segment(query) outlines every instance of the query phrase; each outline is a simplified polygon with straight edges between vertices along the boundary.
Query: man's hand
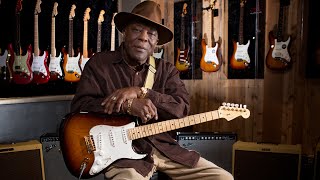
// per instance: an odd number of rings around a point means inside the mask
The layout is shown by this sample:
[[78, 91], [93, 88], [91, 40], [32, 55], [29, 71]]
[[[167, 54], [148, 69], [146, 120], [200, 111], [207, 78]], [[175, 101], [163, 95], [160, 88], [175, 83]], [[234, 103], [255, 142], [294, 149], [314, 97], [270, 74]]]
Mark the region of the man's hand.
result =
[[158, 118], [157, 109], [150, 99], [146, 99], [148, 98], [144, 99], [133, 99], [131, 107], [131, 115], [135, 116], [140, 117], [140, 118], [144, 124], [145, 123], [150, 120], [154, 118], [156, 121]]

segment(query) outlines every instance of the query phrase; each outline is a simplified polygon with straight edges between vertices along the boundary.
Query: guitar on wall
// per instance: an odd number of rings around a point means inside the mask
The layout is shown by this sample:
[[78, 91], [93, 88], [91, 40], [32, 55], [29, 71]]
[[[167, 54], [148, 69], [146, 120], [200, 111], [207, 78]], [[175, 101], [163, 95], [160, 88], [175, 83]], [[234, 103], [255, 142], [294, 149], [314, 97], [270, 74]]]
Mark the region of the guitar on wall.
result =
[[101, 52], [101, 27], [103, 20], [104, 22], [104, 17], [105, 11], [103, 10], [101, 10], [98, 18], [98, 24], [97, 39], [97, 52]]
[[80, 57], [80, 53], [75, 57], [74, 58], [73, 41], [73, 18], [74, 20], [76, 6], [73, 4], [70, 11], [69, 18], [69, 34], [68, 53], [64, 52], [63, 71], [64, 69], [64, 80], [68, 82], [77, 82], [80, 80], [81, 74], [81, 70], [79, 64]]
[[55, 81], [63, 78], [63, 74], [61, 66], [62, 60], [62, 56], [60, 51], [58, 58], [56, 55], [55, 40], [55, 17], [56, 17], [58, 13], [57, 9], [58, 5], [57, 1], [56, 3], [55, 1], [52, 13], [51, 28], [51, 46], [50, 61], [49, 65], [50, 77], [50, 81]]
[[232, 69], [241, 70], [246, 69], [248, 66], [250, 62], [250, 58], [248, 52], [248, 48], [250, 44], [250, 40], [248, 40], [247, 44], [244, 44], [243, 30], [244, 12], [244, 6], [246, 2], [246, 0], [240, 0], [240, 7], [239, 26], [239, 33], [238, 42], [233, 41], [233, 46], [234, 50], [232, 56], [230, 60], [230, 64]]
[[290, 35], [286, 41], [282, 41], [283, 35], [284, 37], [283, 31], [283, 27], [286, 23], [284, 21], [284, 9], [289, 6], [290, 1], [288, 0], [280, 0], [280, 6], [278, 22], [278, 26], [277, 35], [275, 38], [274, 33], [275, 32], [271, 31], [269, 33], [269, 38], [270, 48], [267, 54], [266, 61], [266, 65], [269, 69], [276, 70], [284, 70], [288, 68], [291, 64], [291, 58], [288, 51], [288, 46], [290, 42]]
[[12, 79], [15, 84], [28, 84], [32, 82], [33, 76], [32, 69], [31, 71], [32, 51], [32, 45], [29, 45], [25, 54], [24, 56], [23, 54], [20, 42], [20, 13], [22, 9], [22, 0], [18, 0], [17, 2], [16, 9], [16, 34], [15, 47], [11, 44], [8, 45], [8, 49], [10, 54], [9, 63], [9, 71], [12, 72]]
[[133, 121], [133, 117], [124, 115], [117, 116], [88, 113], [79, 113], [66, 116], [60, 127], [60, 140], [62, 153], [67, 167], [72, 174], [80, 179], [82, 177], [87, 178], [97, 174], [114, 162], [120, 159], [126, 158], [129, 159], [143, 159], [147, 154], [136, 154], [131, 145], [133, 140], [189, 126], [223, 118], [229, 121], [240, 116], [247, 118], [250, 116], [250, 111], [244, 106], [237, 104], [224, 103], [218, 110], [208, 112], [189, 116], [179, 119], [174, 119], [135, 127], [135, 123]]
[[115, 51], [115, 27], [114, 18], [117, 13], [113, 13], [113, 19], [112, 17], [111, 28], [112, 26], [111, 31], [111, 44], [110, 51]]
[[162, 59], [163, 57], [164, 50], [163, 46], [159, 46], [161, 47], [156, 47], [154, 53], [153, 52], [153, 57], [157, 59]]
[[31, 68], [33, 73], [33, 82], [37, 84], [43, 84], [48, 82], [50, 78], [50, 74], [49, 69], [47, 63], [48, 56], [48, 52], [46, 51], [44, 51], [42, 56], [40, 56], [39, 44], [39, 40], [38, 21], [38, 16], [41, 11], [41, 6], [40, 8], [41, 0], [37, 0], [37, 1], [34, 14], [34, 49], [33, 60]]
[[86, 8], [86, 10], [84, 16], [84, 20], [83, 18], [84, 23], [83, 40], [83, 52], [82, 56], [80, 60], [80, 64], [81, 70], [82, 72], [84, 68], [86, 63], [89, 61], [88, 48], [87, 43], [88, 45], [88, 22], [90, 18], [90, 13], [91, 9], [90, 8]]
[[[211, 32], [211, 37], [208, 38], [208, 45], [206, 44], [205, 39], [202, 39], [201, 43], [202, 47], [202, 57], [200, 62], [200, 66], [203, 71], [206, 72], [215, 72], [219, 70], [222, 64], [221, 49], [221, 45], [222, 41], [220, 36], [219, 39], [216, 43], [215, 41], [214, 34], [214, 7], [216, 0], [212, 3], [210, 1], [210, 8], [211, 12], [212, 13], [208, 13], [211, 20], [211, 27], [209, 28], [209, 32]], [[211, 41], [212, 38], [212, 43]]]
[[8, 51], [6, 50], [3, 51], [5, 52], [0, 51], [0, 81], [6, 81], [8, 77], [7, 70], [8, 67], [7, 66]]
[[185, 47], [185, 41], [184, 43], [185, 33], [185, 17], [187, 13], [187, 3], [184, 3], [181, 15], [181, 23], [180, 40], [180, 46], [177, 50], [177, 57], [175, 65], [178, 70], [181, 71], [186, 71], [188, 70], [190, 66], [189, 60], [188, 54], [189, 56], [189, 47]]

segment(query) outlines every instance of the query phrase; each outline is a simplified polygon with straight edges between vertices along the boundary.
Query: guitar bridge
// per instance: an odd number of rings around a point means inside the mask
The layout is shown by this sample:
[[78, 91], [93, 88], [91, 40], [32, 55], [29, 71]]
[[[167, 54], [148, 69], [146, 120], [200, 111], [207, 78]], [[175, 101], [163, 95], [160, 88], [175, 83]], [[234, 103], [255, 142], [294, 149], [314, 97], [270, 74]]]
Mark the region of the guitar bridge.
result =
[[93, 136], [91, 135], [87, 136], [84, 137], [84, 138], [87, 149], [87, 152], [90, 154], [94, 151], [96, 150], [96, 145], [95, 147]]

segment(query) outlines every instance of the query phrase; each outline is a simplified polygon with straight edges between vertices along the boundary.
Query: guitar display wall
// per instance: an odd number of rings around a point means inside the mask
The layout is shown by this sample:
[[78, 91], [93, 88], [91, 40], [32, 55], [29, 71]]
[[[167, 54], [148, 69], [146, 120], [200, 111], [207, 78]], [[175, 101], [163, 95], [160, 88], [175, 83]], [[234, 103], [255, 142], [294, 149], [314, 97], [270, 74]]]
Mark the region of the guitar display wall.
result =
[[[88, 0], [84, 1], [78, 0], [42, 0], [40, 6], [40, 11], [38, 15], [38, 29], [39, 47], [41, 56], [44, 50], [50, 53], [51, 45], [51, 22], [53, 11], [54, 3], [58, 2], [58, 13], [55, 17], [55, 41], [56, 55], [67, 51], [68, 47], [69, 33], [68, 35], [69, 15], [72, 4], [76, 4], [75, 15], [73, 21], [73, 45], [74, 53], [83, 52], [84, 13], [87, 7], [91, 8], [90, 15], [88, 22], [88, 40], [87, 44], [89, 55], [97, 52], [97, 42], [98, 20], [101, 9], [105, 11], [103, 16], [104, 20], [101, 24], [101, 51], [106, 50], [111, 48], [111, 23], [114, 13], [118, 11], [117, 0]], [[26, 97], [33, 96], [74, 94], [77, 82], [66, 82], [63, 78], [56, 81], [52, 81], [42, 84], [33, 82], [22, 84], [17, 83], [9, 78], [9, 70], [5, 71], [6, 62], [6, 58], [2, 59], [3, 54], [8, 48], [9, 44], [12, 44], [14, 50], [17, 37], [17, 32], [16, 12], [19, 0], [2, 0], [0, 4], [0, 20], [4, 28], [0, 28], [0, 64], [1, 68], [0, 73], [0, 98], [15, 97]], [[31, 1], [21, 1], [22, 7], [20, 13], [20, 42], [22, 54], [25, 54], [29, 45], [33, 48], [35, 36], [34, 30], [35, 16], [35, 11], [36, 5], [39, 0], [33, 0]], [[117, 36], [115, 36], [116, 48], [118, 45]], [[49, 66], [50, 58], [50, 54], [47, 63]], [[64, 61], [62, 59], [61, 66]], [[31, 58], [30, 63], [33, 63]], [[33, 53], [34, 49], [30, 52]]]

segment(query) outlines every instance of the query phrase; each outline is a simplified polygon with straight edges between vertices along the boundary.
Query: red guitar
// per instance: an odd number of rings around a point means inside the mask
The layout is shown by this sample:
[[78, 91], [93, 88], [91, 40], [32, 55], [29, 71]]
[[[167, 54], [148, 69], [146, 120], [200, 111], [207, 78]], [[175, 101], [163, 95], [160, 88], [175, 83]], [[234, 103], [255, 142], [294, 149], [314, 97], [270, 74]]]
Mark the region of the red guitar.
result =
[[69, 16], [69, 36], [68, 53], [64, 52], [64, 60], [63, 64], [64, 74], [65, 75], [64, 80], [68, 82], [77, 82], [80, 80], [81, 74], [81, 70], [79, 64], [80, 57], [80, 53], [75, 57], [74, 58], [73, 41], [73, 18], [74, 20], [76, 6], [73, 3]]
[[[206, 44], [205, 39], [202, 39], [201, 46], [202, 44], [202, 57], [200, 62], [200, 66], [203, 71], [206, 72], [214, 72], [219, 70], [222, 64], [221, 51], [221, 43], [222, 41], [220, 37], [219, 38], [218, 42], [215, 42], [214, 33], [214, 5], [216, 1], [216, 0], [212, 3], [210, 3], [210, 7], [209, 11], [212, 13], [208, 13], [211, 20], [211, 25], [210, 29], [209, 29], [211, 33], [211, 37], [208, 38], [208, 45]], [[212, 43], [211, 41], [212, 38]]]
[[184, 40], [185, 36], [184, 32], [185, 30], [185, 18], [184, 20], [186, 13], [187, 15], [187, 3], [184, 3], [181, 15], [181, 23], [180, 44], [180, 48], [177, 49], [177, 57], [175, 65], [178, 70], [181, 71], [187, 71], [189, 68], [190, 64], [188, 58], [189, 60], [188, 54], [189, 56], [189, 47], [185, 47], [185, 44]]
[[53, 81], [58, 80], [63, 78], [62, 67], [61, 69], [62, 56], [60, 51], [58, 58], [56, 55], [55, 40], [55, 17], [57, 16], [58, 12], [57, 10], [58, 4], [56, 1], [54, 4], [52, 15], [51, 34], [51, 51], [49, 67], [50, 75], [50, 82], [51, 80]]
[[48, 82], [50, 78], [50, 75], [48, 65], [47, 66], [48, 52], [46, 51], [44, 51], [42, 56], [40, 56], [39, 45], [39, 41], [38, 22], [38, 16], [41, 11], [40, 4], [41, 4], [41, 0], [38, 0], [36, 4], [34, 18], [34, 50], [32, 66], [31, 66], [33, 74], [33, 82], [37, 84], [43, 84]]
[[233, 41], [233, 46], [234, 50], [232, 56], [230, 60], [230, 64], [232, 69], [241, 70], [246, 69], [248, 66], [250, 62], [250, 58], [248, 52], [248, 48], [250, 44], [250, 40], [248, 40], [247, 44], [244, 44], [243, 29], [244, 10], [244, 5], [246, 1], [244, 0], [240, 0], [240, 10], [239, 29], [239, 33], [238, 42]]
[[9, 69], [12, 73], [12, 79], [14, 83], [19, 84], [27, 84], [31, 82], [33, 78], [33, 74], [31, 69], [32, 53], [32, 47], [30, 44], [28, 48], [27, 47], [27, 51], [24, 56], [20, 45], [20, 13], [22, 9], [22, 0], [18, 0], [17, 2], [16, 9], [16, 22], [17, 20], [16, 27], [17, 32], [16, 37], [15, 48], [10, 44], [9, 43], [8, 49], [11, 56], [10, 55], [9, 64]]
[[104, 16], [105, 12], [104, 10], [101, 10], [98, 18], [98, 25], [97, 40], [97, 52], [101, 52], [101, 25], [104, 20]]

